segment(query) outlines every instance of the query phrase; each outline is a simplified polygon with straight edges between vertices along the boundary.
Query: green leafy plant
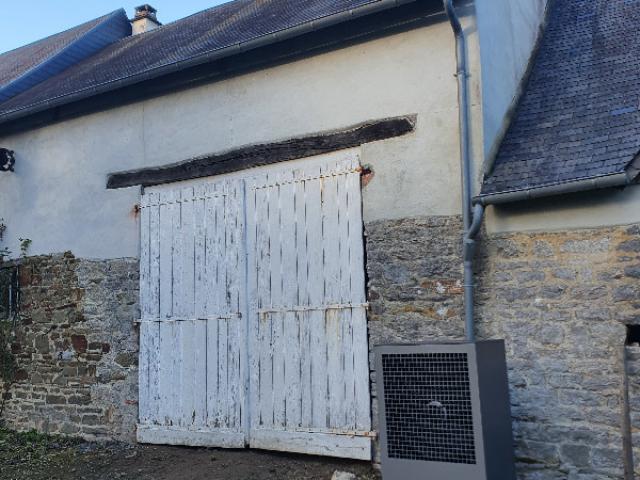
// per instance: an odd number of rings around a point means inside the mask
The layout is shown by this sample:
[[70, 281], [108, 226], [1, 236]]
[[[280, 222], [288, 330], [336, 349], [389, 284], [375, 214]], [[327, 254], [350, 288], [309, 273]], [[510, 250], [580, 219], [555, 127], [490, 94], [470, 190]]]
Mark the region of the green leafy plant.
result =
[[23, 258], [27, 256], [28, 251], [32, 243], [32, 240], [27, 238], [19, 238], [20, 244], [21, 255]]
[[0, 390], [0, 420], [2, 418], [7, 400], [11, 389], [15, 383], [18, 367], [16, 358], [11, 349], [11, 345], [14, 335], [11, 321], [0, 321], [0, 380], [2, 383], [2, 387]]

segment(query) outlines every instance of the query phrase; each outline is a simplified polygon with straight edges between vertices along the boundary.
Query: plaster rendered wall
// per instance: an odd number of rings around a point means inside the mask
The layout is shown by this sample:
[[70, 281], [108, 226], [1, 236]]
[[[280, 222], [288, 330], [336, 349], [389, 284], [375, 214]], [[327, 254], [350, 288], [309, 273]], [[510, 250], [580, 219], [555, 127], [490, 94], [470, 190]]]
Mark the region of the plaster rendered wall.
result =
[[139, 188], [111, 191], [105, 189], [106, 175], [111, 172], [180, 161], [199, 155], [218, 152], [253, 143], [266, 142], [348, 126], [365, 120], [418, 113], [417, 132], [407, 136], [362, 146], [362, 163], [372, 165], [376, 176], [365, 193], [364, 212], [367, 221], [424, 215], [450, 215], [459, 212], [458, 119], [453, 36], [448, 23], [440, 21], [427, 27], [182, 92], [4, 138], [0, 136], [0, 144], [17, 152], [16, 173], [0, 175], [0, 218], [5, 218], [7, 246], [17, 253], [19, 237], [33, 239], [30, 254], [44, 254], [69, 250], [81, 258], [137, 257], [138, 253], [138, 227], [134, 207], [139, 199]]
[[602, 226], [622, 225], [640, 222], [640, 188], [637, 184], [621, 189], [608, 189], [540, 199], [507, 205], [492, 206], [487, 209], [486, 222], [487, 230], [492, 233], [497, 233], [533, 231], [548, 231], [587, 228]]

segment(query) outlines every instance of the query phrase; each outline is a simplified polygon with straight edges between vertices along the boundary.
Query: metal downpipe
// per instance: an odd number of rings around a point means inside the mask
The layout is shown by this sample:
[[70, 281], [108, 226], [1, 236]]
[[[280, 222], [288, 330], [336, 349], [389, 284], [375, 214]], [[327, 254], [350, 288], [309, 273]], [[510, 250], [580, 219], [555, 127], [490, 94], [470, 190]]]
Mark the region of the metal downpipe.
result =
[[456, 73], [458, 88], [461, 170], [462, 198], [462, 212], [464, 232], [463, 249], [464, 273], [464, 300], [465, 322], [465, 335], [468, 342], [475, 342], [474, 321], [474, 286], [473, 265], [476, 243], [475, 239], [480, 229], [484, 213], [484, 207], [477, 203], [472, 213], [471, 186], [471, 159], [470, 136], [469, 103], [467, 56], [467, 46], [463, 28], [454, 6], [453, 0], [444, 0], [444, 7], [455, 36], [456, 46]]

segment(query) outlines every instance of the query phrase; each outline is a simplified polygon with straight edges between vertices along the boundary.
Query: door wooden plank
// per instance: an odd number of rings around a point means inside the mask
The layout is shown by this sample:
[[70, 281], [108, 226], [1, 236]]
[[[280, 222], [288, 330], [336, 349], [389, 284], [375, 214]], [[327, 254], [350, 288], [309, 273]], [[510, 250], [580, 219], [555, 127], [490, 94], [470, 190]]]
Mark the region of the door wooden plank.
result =
[[[354, 382], [355, 428], [361, 430], [369, 430], [371, 426], [369, 382], [369, 358], [366, 310], [362, 308], [354, 308], [351, 312], [352, 341]], [[356, 173], [351, 173], [346, 176], [346, 186], [348, 197], [349, 240], [349, 264], [352, 302], [357, 305], [366, 303], [366, 289], [364, 271], [365, 266], [364, 257], [363, 227], [360, 176]], [[351, 166], [354, 170], [358, 163], [358, 158], [354, 158]]]
[[[233, 178], [203, 182], [192, 187], [158, 187], [157, 236], [157, 317], [165, 321], [141, 325], [141, 364], [148, 386], [141, 386], [141, 395], [150, 398], [152, 351], [158, 351], [158, 401], [141, 404], [141, 414], [157, 404], [159, 423], [140, 430], [139, 438], [165, 443], [243, 446], [248, 432], [252, 446], [358, 458], [370, 457], [370, 438], [358, 436], [370, 428], [368, 385], [368, 355], [364, 293], [364, 271], [359, 176], [355, 170], [358, 157], [350, 153], [314, 160], [295, 170], [267, 167], [248, 180]], [[148, 237], [141, 236], [149, 251], [142, 255], [141, 276], [148, 285], [144, 293], [143, 316], [153, 309], [153, 216], [148, 212]]]
[[[297, 202], [296, 191], [299, 186], [294, 180], [294, 175], [292, 171], [286, 171], [281, 176], [280, 199], [281, 221], [281, 245], [282, 257], [280, 274], [282, 279], [282, 305], [286, 308], [290, 309], [298, 305], [299, 292], [298, 273], [296, 214]], [[301, 391], [300, 324], [297, 314], [291, 310], [283, 314], [283, 331], [284, 345], [283, 351], [284, 377], [284, 421], [283, 426], [287, 428], [295, 428], [301, 426]]]
[[217, 423], [223, 428], [229, 428], [229, 396], [228, 383], [229, 339], [229, 320], [226, 318], [219, 318], [218, 323], [218, 388]]
[[[269, 183], [273, 183], [273, 186], [266, 187], [269, 192], [269, 239], [271, 308], [278, 309], [284, 307], [283, 288], [283, 232], [282, 189], [281, 185], [283, 181], [282, 175], [278, 173], [270, 176]], [[284, 333], [284, 314], [280, 312], [270, 314], [271, 319], [272, 337], [271, 353], [273, 361], [272, 372], [273, 384], [272, 388], [273, 406], [273, 427], [282, 429], [285, 425], [285, 351], [286, 347]]]
[[171, 417], [173, 413], [173, 401], [172, 397], [175, 386], [173, 383], [173, 339], [172, 341], [173, 329], [171, 323], [161, 322], [159, 325], [159, 346], [158, 350], [159, 362], [159, 388], [158, 423], [161, 425], [171, 425]]
[[240, 311], [240, 296], [239, 279], [241, 264], [239, 256], [239, 244], [243, 240], [241, 231], [240, 210], [243, 206], [243, 202], [239, 195], [239, 182], [234, 182], [229, 185], [226, 207], [227, 211], [226, 236], [225, 242], [226, 246], [226, 256], [227, 272], [226, 276], [227, 310], [231, 316], [228, 325], [229, 332], [228, 347], [228, 382], [229, 428], [240, 428], [241, 397], [240, 360], [241, 322], [237, 315]]
[[[184, 200], [182, 190], [178, 188], [175, 192], [175, 207], [173, 211], [173, 220], [172, 257], [173, 271], [172, 282], [173, 304], [172, 319], [183, 319], [187, 318], [184, 300], [186, 292], [185, 283], [185, 234], [183, 220], [183, 200], [189, 201], [188, 195]], [[170, 401], [169, 405], [170, 411], [170, 425], [180, 426], [182, 422], [182, 404], [184, 399], [181, 393], [184, 387], [183, 374], [184, 352], [182, 348], [182, 322], [170, 322], [171, 333], [170, 342], [170, 350], [163, 354], [170, 355], [172, 360], [171, 364], [170, 385], [171, 391], [169, 395]]]
[[[268, 314], [256, 314], [259, 325], [258, 337], [259, 341], [259, 396], [255, 400], [258, 406], [260, 426], [273, 425], [273, 360], [272, 346], [273, 342], [272, 317]], [[269, 218], [271, 211], [270, 193], [268, 189], [261, 188], [256, 191], [257, 199], [258, 222], [257, 227], [257, 245], [259, 260], [258, 280], [257, 287], [259, 309], [272, 308], [271, 297], [271, 252], [269, 247], [271, 222]]]
[[206, 246], [207, 234], [206, 197], [206, 186], [201, 184], [194, 187], [194, 303], [194, 318], [197, 320], [194, 325], [194, 349], [193, 406], [194, 414], [192, 426], [199, 428], [204, 428], [206, 424], [207, 412], [207, 325], [206, 298], [209, 293], [206, 287], [205, 277], [206, 273]]
[[260, 430], [255, 432], [252, 437], [252, 446], [255, 448], [314, 455], [331, 456], [341, 458], [347, 458], [367, 461], [371, 460], [371, 438], [365, 437], [357, 437], [345, 435], [334, 435], [330, 434], [281, 431]]
[[150, 246], [151, 230], [151, 213], [149, 207], [149, 203], [150, 199], [148, 195], [142, 197], [140, 205], [140, 246], [140, 305], [142, 318], [149, 318], [151, 315], [152, 302], [151, 304], [151, 291], [152, 287], [151, 276]]
[[366, 312], [364, 308], [354, 308], [351, 313], [352, 317], [353, 340], [354, 362], [355, 390], [355, 397], [356, 429], [364, 431], [368, 431], [371, 427], [370, 405], [369, 382], [369, 370], [367, 338], [367, 327]]
[[258, 291], [259, 274], [261, 266], [259, 258], [262, 254], [258, 230], [258, 194], [256, 188], [256, 180], [254, 176], [245, 182], [246, 199], [247, 239], [246, 243], [247, 261], [247, 302], [249, 306], [248, 319], [248, 333], [246, 356], [248, 356], [248, 407], [249, 425], [247, 425], [249, 437], [252, 430], [258, 428], [260, 424], [260, 405], [258, 400], [260, 393], [260, 345], [259, 341], [261, 321], [257, 312], [261, 306]]
[[[307, 248], [308, 241], [307, 214], [307, 199], [305, 173], [303, 169], [296, 169], [293, 173], [293, 179], [296, 183], [294, 187], [295, 234], [296, 282], [297, 298], [295, 304], [301, 306], [309, 306], [309, 291], [308, 268], [309, 262]], [[296, 316], [299, 332], [299, 355], [300, 375], [299, 379], [300, 401], [300, 427], [308, 427], [312, 425], [312, 404], [311, 371], [310, 319], [308, 312], [299, 312]]]
[[206, 425], [207, 405], [206, 391], [207, 373], [206, 367], [207, 367], [207, 320], [199, 320], [194, 322], [193, 337], [194, 366], [193, 385], [193, 416], [191, 426], [198, 428], [202, 428]]
[[[148, 193], [150, 225], [149, 250], [150, 272], [149, 304], [148, 313], [151, 320], [160, 319], [160, 234], [160, 193]], [[148, 396], [150, 405], [147, 411], [149, 423], [156, 423], [158, 419], [159, 399], [159, 344], [160, 326], [156, 323], [147, 325], [146, 333], [149, 371], [148, 382]]]
[[180, 400], [180, 408], [178, 422], [179, 425], [190, 428], [194, 425], [196, 416], [195, 407], [195, 392], [197, 387], [194, 383], [196, 375], [195, 340], [196, 320], [187, 320], [176, 323], [179, 330], [179, 342], [178, 346], [180, 353], [181, 361], [178, 367], [180, 372], [181, 382], [181, 389], [178, 393]]
[[173, 225], [174, 209], [176, 208], [174, 191], [164, 191], [160, 193], [160, 253], [160, 319], [170, 318], [173, 313], [173, 285], [172, 281], [173, 275]]
[[224, 430], [204, 430], [198, 429], [192, 430], [170, 427], [139, 426], [137, 433], [138, 442], [150, 444], [164, 444], [188, 446], [196, 447], [201, 446], [205, 447], [216, 446], [223, 448], [243, 448], [245, 445], [245, 440], [244, 433]]
[[182, 285], [181, 298], [178, 300], [181, 306], [180, 317], [187, 319], [195, 318], [195, 223], [194, 212], [195, 208], [194, 189], [192, 187], [182, 189], [181, 216], [181, 245]]
[[[173, 248], [175, 197], [174, 191], [162, 191], [160, 195], [160, 308], [160, 319], [169, 319], [173, 314]], [[172, 395], [175, 388], [173, 384], [173, 353], [172, 328], [170, 324], [160, 323], [158, 327], [158, 360], [159, 370], [158, 415], [157, 422], [161, 425], [170, 425], [172, 412]]]
[[[340, 212], [338, 202], [338, 183], [339, 176], [330, 174], [338, 169], [337, 165], [333, 162], [322, 168], [322, 172], [328, 176], [322, 180], [323, 186], [323, 208], [322, 212], [323, 226], [323, 246], [324, 258], [323, 262], [324, 286], [324, 305], [340, 304], [342, 297], [340, 279], [341, 270], [340, 265]], [[341, 314], [337, 310], [331, 309], [325, 312], [327, 352], [328, 400], [328, 409], [329, 427], [338, 428], [344, 419], [343, 359]]]
[[181, 287], [178, 312], [178, 316], [186, 321], [178, 322], [180, 360], [178, 368], [181, 381], [180, 400], [180, 417], [178, 423], [183, 426], [193, 426], [196, 418], [195, 405], [195, 399], [197, 388], [195, 384], [196, 373], [195, 340], [196, 323], [195, 318], [195, 244], [194, 191], [193, 187], [181, 189], [180, 238], [180, 259], [179, 263], [182, 269]]
[[[355, 429], [356, 422], [354, 357], [353, 346], [352, 317], [350, 308], [339, 311], [342, 349], [339, 367], [342, 375], [339, 387], [340, 391], [341, 406], [340, 419], [336, 419], [342, 428]], [[359, 239], [350, 237], [351, 224], [349, 198], [349, 186], [348, 179], [353, 173], [336, 176], [337, 190], [339, 255], [339, 288], [341, 296], [340, 303], [344, 305], [352, 303], [354, 297], [351, 290], [353, 273], [351, 269], [350, 258], [351, 243], [355, 240], [361, 242], [363, 237]], [[348, 169], [352, 165], [342, 165]]]
[[199, 185], [194, 188], [194, 293], [194, 318], [203, 319], [207, 317], [206, 308], [206, 298], [209, 293], [206, 282], [206, 245], [207, 239], [206, 190], [205, 185]]
[[[323, 203], [324, 199], [323, 182], [316, 179], [321, 173], [320, 167], [314, 165], [306, 169], [306, 175], [314, 179], [306, 182], [307, 254], [308, 262], [307, 269], [308, 273], [307, 304], [314, 307], [322, 306], [325, 300], [323, 268], [324, 260], [323, 237]], [[311, 367], [311, 393], [312, 425], [318, 427], [328, 427], [327, 355], [326, 328], [323, 310], [311, 310], [308, 314], [309, 324]]]
[[239, 399], [237, 407], [237, 421], [238, 429], [246, 434], [246, 440], [248, 445], [250, 430], [250, 411], [251, 407], [249, 394], [250, 386], [249, 361], [250, 344], [249, 337], [250, 326], [249, 305], [249, 300], [247, 296], [248, 285], [247, 224], [247, 196], [246, 183], [239, 180], [236, 184], [236, 196], [237, 200], [236, 207], [237, 228], [238, 234], [236, 249], [238, 261], [237, 266], [236, 280], [238, 292], [238, 303], [237, 307], [239, 327], [238, 346], [237, 354], [238, 370]]
[[221, 400], [219, 397], [219, 387], [218, 383], [219, 371], [218, 367], [219, 353], [219, 332], [219, 323], [217, 319], [211, 319], [207, 321], [207, 381], [206, 385], [207, 395], [207, 425], [214, 430], [222, 427], [219, 421], [218, 412], [218, 405]]
[[[140, 218], [140, 309], [142, 318], [149, 318], [151, 309], [150, 292], [152, 288], [151, 275], [150, 248], [150, 239], [152, 234], [150, 220], [151, 213], [149, 209], [149, 196], [143, 196], [140, 203], [141, 210]], [[140, 330], [139, 365], [139, 423], [149, 423], [151, 403], [150, 387], [149, 383], [150, 379], [149, 351], [151, 339], [149, 339], [147, 330], [142, 323]]]

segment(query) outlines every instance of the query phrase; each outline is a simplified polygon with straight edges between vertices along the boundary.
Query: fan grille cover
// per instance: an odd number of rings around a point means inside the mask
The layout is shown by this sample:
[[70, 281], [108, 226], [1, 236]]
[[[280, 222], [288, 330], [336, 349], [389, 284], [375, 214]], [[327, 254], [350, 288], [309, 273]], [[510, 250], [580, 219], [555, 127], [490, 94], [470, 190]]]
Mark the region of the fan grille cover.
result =
[[387, 448], [389, 458], [476, 465], [476, 453], [468, 359], [467, 353], [407, 353], [407, 354], [382, 354], [382, 366], [384, 377], [385, 416], [387, 427]]

